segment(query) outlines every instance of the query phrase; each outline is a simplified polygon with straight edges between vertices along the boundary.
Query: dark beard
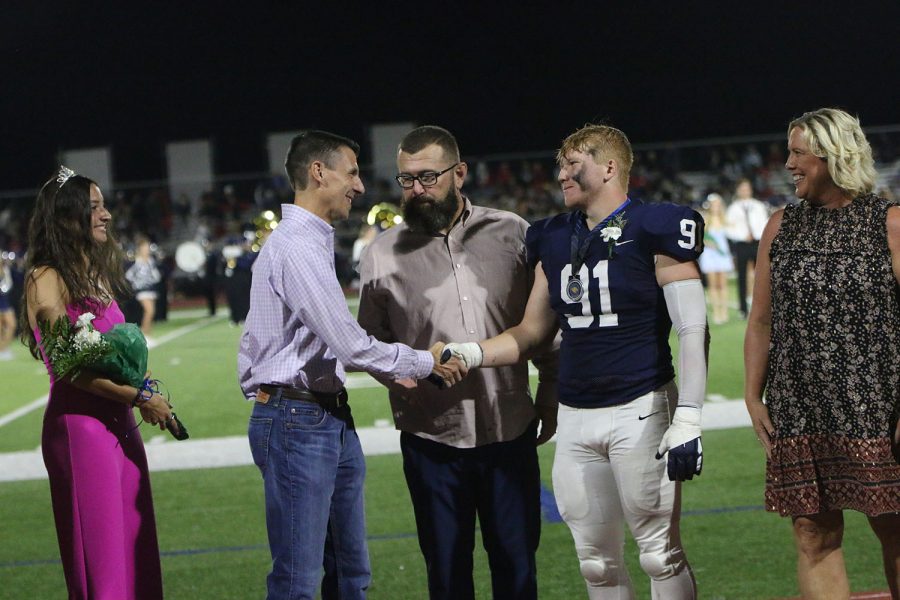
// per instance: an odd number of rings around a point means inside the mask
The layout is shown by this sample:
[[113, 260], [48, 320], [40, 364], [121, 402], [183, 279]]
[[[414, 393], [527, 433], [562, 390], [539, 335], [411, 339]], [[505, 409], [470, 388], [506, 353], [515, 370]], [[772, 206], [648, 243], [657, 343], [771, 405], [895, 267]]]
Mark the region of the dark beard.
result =
[[435, 234], [449, 228], [452, 223], [460, 204], [461, 200], [457, 195], [456, 189], [451, 187], [445, 197], [434, 201], [420, 197], [416, 198], [410, 198], [403, 207], [403, 213], [405, 222], [412, 231]]

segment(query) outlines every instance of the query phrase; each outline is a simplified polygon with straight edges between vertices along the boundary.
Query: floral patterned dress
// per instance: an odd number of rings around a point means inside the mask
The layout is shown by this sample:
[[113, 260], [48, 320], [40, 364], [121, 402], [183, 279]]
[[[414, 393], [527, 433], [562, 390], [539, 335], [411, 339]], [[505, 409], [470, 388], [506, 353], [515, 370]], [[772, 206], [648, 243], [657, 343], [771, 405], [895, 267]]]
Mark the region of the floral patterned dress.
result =
[[868, 194], [839, 209], [814, 208], [805, 203], [787, 208], [771, 249], [772, 321], [766, 400], [776, 432], [770, 461], [767, 465], [766, 508], [784, 515], [806, 515], [841, 509], [854, 509], [871, 516], [900, 511], [900, 465], [892, 449], [892, 437], [900, 412], [900, 290], [892, 270], [886, 230], [887, 200]]

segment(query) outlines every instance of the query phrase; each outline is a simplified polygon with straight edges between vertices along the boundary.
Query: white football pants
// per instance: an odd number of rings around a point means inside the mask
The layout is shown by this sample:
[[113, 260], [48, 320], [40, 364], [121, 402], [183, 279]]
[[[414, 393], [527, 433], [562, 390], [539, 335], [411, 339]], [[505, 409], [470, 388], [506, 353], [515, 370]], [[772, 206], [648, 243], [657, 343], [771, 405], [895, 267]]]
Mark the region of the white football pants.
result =
[[558, 507], [573, 536], [581, 569], [591, 600], [630, 600], [635, 596], [624, 560], [624, 523], [628, 525], [639, 549], [641, 567], [651, 579], [652, 598], [663, 600], [692, 600], [697, 597], [694, 579], [681, 546], [679, 531], [680, 503], [680, 483], [668, 481], [665, 456], [657, 461], [655, 454], [677, 402], [677, 391], [673, 381], [627, 404], [606, 408], [579, 409], [559, 405], [556, 451], [552, 477]]

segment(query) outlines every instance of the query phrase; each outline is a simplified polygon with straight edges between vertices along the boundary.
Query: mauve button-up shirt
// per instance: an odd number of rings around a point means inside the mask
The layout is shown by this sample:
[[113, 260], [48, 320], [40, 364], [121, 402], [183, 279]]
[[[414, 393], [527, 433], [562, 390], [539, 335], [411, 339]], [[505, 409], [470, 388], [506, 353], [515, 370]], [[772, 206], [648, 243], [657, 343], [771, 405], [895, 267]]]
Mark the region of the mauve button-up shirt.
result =
[[[358, 317], [361, 325], [380, 340], [427, 348], [436, 341], [473, 342], [492, 337], [521, 322], [533, 280], [533, 271], [527, 267], [524, 241], [528, 223], [513, 213], [471, 205], [467, 198], [463, 215], [446, 236], [412, 232], [402, 223], [377, 236], [364, 252], [360, 263], [361, 293]], [[461, 383], [443, 391], [423, 381], [413, 390], [391, 385], [389, 395], [397, 429], [460, 449], [515, 439], [523, 433], [536, 415], [530, 390], [527, 361], [512, 367], [473, 369]], [[556, 381], [556, 351], [535, 360], [543, 381]], [[547, 403], [557, 404], [554, 396]]]
[[253, 266], [250, 309], [245, 324], [238, 355], [239, 382], [245, 397], [253, 400], [261, 384], [282, 384], [322, 392], [338, 392], [344, 385], [347, 371], [366, 371], [382, 377], [420, 379], [428, 376], [434, 367], [431, 352], [414, 350], [408, 346], [381, 342], [368, 335], [357, 323], [350, 312], [335, 273], [334, 256], [334, 228], [322, 219], [296, 205], [284, 204], [282, 208], [282, 220], [267, 240]]

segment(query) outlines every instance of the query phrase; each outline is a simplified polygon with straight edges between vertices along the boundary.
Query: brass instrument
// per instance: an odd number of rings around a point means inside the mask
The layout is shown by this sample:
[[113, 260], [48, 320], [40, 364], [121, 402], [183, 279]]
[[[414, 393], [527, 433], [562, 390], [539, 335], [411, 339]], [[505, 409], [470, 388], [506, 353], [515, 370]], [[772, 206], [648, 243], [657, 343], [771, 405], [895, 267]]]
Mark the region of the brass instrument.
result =
[[381, 231], [388, 229], [403, 222], [403, 217], [399, 208], [394, 204], [386, 202], [382, 202], [375, 205], [371, 208], [367, 216], [366, 221], [368, 225], [377, 227]]
[[252, 240], [251, 249], [254, 252], [258, 252], [268, 236], [278, 225], [278, 220], [274, 212], [270, 210], [265, 210], [253, 220], [253, 224], [256, 228], [255, 235], [255, 239]]

